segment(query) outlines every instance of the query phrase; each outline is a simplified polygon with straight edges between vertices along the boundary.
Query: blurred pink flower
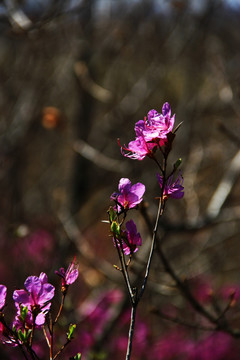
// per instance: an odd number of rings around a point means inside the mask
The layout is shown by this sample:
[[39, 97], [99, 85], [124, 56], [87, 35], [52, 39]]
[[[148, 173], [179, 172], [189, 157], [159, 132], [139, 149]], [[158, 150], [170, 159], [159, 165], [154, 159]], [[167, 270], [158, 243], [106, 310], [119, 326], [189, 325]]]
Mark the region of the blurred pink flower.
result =
[[215, 332], [210, 335], [199, 341], [195, 345], [192, 350], [189, 354], [188, 359], [191, 360], [239, 360], [239, 346], [236, 346], [236, 342], [234, 340], [230, 335], [217, 332]]
[[7, 289], [5, 285], [0, 285], [0, 311], [2, 310], [5, 305], [6, 296], [7, 292]]
[[220, 289], [219, 294], [220, 296], [223, 300], [228, 301], [231, 299], [233, 303], [239, 300], [240, 298], [240, 287], [236, 285], [231, 285], [229, 284], [224, 286]]
[[54, 237], [47, 231], [43, 229], [37, 229], [25, 237], [20, 239], [21, 241], [18, 240], [14, 249], [14, 255], [18, 263], [20, 262], [31, 261], [33, 264], [35, 270], [47, 264], [49, 260], [49, 255], [51, 254], [54, 247]]

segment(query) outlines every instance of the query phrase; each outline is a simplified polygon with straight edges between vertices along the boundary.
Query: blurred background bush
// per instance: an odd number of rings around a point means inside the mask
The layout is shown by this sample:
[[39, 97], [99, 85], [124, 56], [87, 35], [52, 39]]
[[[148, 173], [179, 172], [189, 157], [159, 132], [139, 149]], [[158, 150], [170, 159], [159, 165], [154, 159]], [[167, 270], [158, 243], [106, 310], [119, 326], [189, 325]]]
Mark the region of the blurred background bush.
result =
[[[181, 156], [186, 197], [180, 202], [169, 201], [161, 228], [162, 237], [167, 255], [178, 274], [195, 284], [200, 298], [212, 292], [217, 294], [227, 284], [239, 286], [240, 274], [239, 234], [240, 230], [239, 180], [240, 164], [240, 5], [238, 0], [168, 0], [56, 0], [3, 0], [0, 5], [0, 197], [0, 283], [8, 285], [8, 309], [10, 309], [12, 292], [16, 288], [21, 288], [26, 277], [45, 271], [53, 284], [58, 284], [53, 271], [69, 263], [77, 254], [81, 275], [77, 285], [73, 287], [62, 326], [71, 321], [79, 322], [79, 337], [74, 346], [79, 352], [85, 345], [89, 359], [123, 358], [126, 342], [127, 328], [119, 334], [120, 328], [126, 326], [123, 280], [111, 266], [118, 261], [106, 224], [100, 222], [106, 218], [110, 194], [116, 190], [120, 177], [129, 177], [133, 183], [141, 180], [147, 187], [145, 198], [153, 220], [157, 205], [154, 199], [159, 193], [154, 168], [149, 160], [139, 162], [123, 158], [117, 143], [118, 137], [123, 145], [134, 138], [134, 124], [153, 108], [160, 112], [163, 103], [168, 101], [176, 115], [176, 124], [183, 123], [177, 134], [170, 160], [174, 162]], [[145, 345], [145, 349], [135, 345], [135, 359], [150, 359], [149, 348], [154, 349], [152, 359], [208, 359], [207, 355], [185, 355], [186, 341], [191, 341], [188, 329], [180, 328], [184, 343], [175, 332], [169, 338], [177, 348], [179, 342], [185, 346], [171, 354], [172, 344], [164, 344], [164, 336], [176, 326], [148, 313], [154, 308], [161, 309], [170, 306], [189, 315], [189, 307], [176, 290], [172, 281], [164, 272], [156, 255], [139, 321], [139, 335], [134, 342]], [[105, 296], [110, 297], [108, 310], [117, 304], [116, 310], [102, 318], [110, 325], [93, 331], [86, 305], [95, 309]], [[198, 329], [189, 331], [196, 342], [190, 344], [199, 353], [203, 347], [207, 354], [212, 354], [211, 345], [200, 343], [205, 335]], [[141, 264], [150, 242], [143, 223], [139, 219], [139, 227], [142, 231], [145, 247], [139, 255]], [[209, 359], [240, 359], [221, 350], [215, 357], [209, 355]], [[1, 358], [10, 358], [9, 350], [2, 347]], [[133, 273], [139, 271], [139, 263], [132, 266]], [[228, 342], [224, 349], [234, 349], [232, 342]], [[233, 318], [237, 326], [238, 306]], [[169, 351], [161, 355], [169, 345]]]

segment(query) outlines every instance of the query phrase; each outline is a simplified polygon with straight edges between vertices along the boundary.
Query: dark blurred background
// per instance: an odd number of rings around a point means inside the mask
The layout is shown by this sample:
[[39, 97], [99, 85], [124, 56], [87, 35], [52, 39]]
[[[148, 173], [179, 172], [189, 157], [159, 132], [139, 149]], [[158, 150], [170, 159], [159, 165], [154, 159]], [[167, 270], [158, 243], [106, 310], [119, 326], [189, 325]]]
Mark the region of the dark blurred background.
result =
[[[133, 183], [140, 181], [147, 186], [145, 197], [153, 220], [157, 205], [154, 199], [159, 193], [154, 166], [148, 158], [140, 162], [123, 158], [117, 143], [117, 137], [123, 145], [134, 138], [134, 124], [153, 108], [160, 112], [164, 102], [168, 101], [176, 115], [176, 125], [183, 121], [177, 135], [169, 162], [170, 167], [180, 156], [183, 160], [182, 171], [184, 177], [185, 195], [184, 200], [168, 202], [161, 229], [167, 254], [179, 274], [189, 280], [201, 277], [210, 281], [214, 290], [228, 283], [238, 284], [240, 271], [239, 235], [240, 231], [239, 179], [240, 167], [240, 6], [239, 0], [168, 0], [54, 0], [2, 0], [0, 4], [0, 231], [0, 282], [9, 285], [8, 302], [10, 307], [12, 290], [22, 287], [25, 277], [45, 271], [55, 284], [54, 270], [69, 263], [76, 253], [80, 265], [81, 279], [73, 290], [72, 303], [75, 307], [101, 291], [116, 286], [124, 288], [122, 277], [111, 266], [119, 260], [108, 234], [108, 226], [100, 221], [106, 219], [111, 193], [116, 190], [120, 177], [129, 177]], [[173, 301], [180, 309], [183, 301], [172, 289], [173, 285], [156, 257], [146, 298], [152, 307]], [[143, 261], [150, 242], [142, 221], [138, 220], [140, 228], [145, 236], [146, 249], [139, 256]]]

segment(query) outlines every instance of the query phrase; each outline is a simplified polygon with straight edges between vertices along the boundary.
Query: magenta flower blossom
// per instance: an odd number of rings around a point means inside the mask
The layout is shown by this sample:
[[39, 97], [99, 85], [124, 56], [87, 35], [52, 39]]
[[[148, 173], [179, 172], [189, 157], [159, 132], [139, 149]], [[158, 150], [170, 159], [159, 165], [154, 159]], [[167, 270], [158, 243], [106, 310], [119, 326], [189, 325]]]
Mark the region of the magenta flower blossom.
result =
[[[157, 144], [153, 143], [148, 143], [142, 133], [139, 132], [139, 136], [136, 137], [136, 139], [130, 142], [127, 147], [125, 145], [124, 147], [120, 145], [121, 147], [121, 152], [123, 156], [136, 160], [142, 160], [147, 156], [151, 158], [152, 157], [154, 152], [154, 148], [156, 148]], [[127, 150], [127, 153], [123, 152]]]
[[133, 220], [129, 220], [131, 221], [126, 222], [126, 231], [123, 232], [123, 236], [122, 241], [124, 254], [127, 255], [134, 253], [137, 251], [138, 251], [138, 246], [141, 246], [142, 244], [140, 233], [137, 232], [137, 228], [136, 225]]
[[145, 187], [146, 186], [141, 183], [137, 183], [133, 185], [131, 185], [131, 181], [127, 178], [121, 178], [119, 182], [119, 187], [118, 185], [119, 192], [116, 192], [111, 195], [111, 199], [117, 201], [118, 205], [117, 206], [117, 211], [120, 212], [121, 210], [121, 206], [125, 209], [130, 209], [136, 207], [143, 199], [143, 195], [145, 191]]
[[154, 154], [156, 148], [164, 145], [167, 141], [167, 134], [172, 132], [175, 120], [175, 115], [171, 116], [171, 109], [169, 103], [166, 102], [162, 108], [162, 114], [153, 109], [148, 112], [147, 119], [138, 121], [135, 126], [136, 139], [128, 144], [128, 146], [121, 146], [121, 151], [124, 156], [132, 159], [143, 160], [147, 156], [151, 158]]
[[59, 271], [55, 271], [55, 273], [61, 277], [62, 283], [62, 287], [65, 287], [75, 282], [78, 277], [79, 273], [78, 268], [79, 267], [78, 264], [75, 264], [75, 257], [73, 261], [73, 263], [72, 261], [65, 272], [64, 268], [60, 268]]
[[155, 109], [149, 111], [148, 114], [147, 119], [138, 121], [135, 126], [135, 130], [138, 135], [142, 134], [142, 135], [147, 143], [154, 142], [160, 146], [164, 145], [167, 141], [167, 134], [173, 130], [175, 119], [175, 115], [171, 116], [171, 109], [169, 103], [164, 103], [162, 110], [162, 114], [158, 113]]
[[5, 305], [6, 296], [7, 292], [7, 290], [6, 286], [2, 285], [0, 285], [0, 311], [2, 310]]
[[54, 286], [47, 282], [48, 280], [46, 273], [41, 273], [39, 277], [35, 276], [31, 276], [27, 278], [24, 284], [26, 290], [24, 289], [19, 290], [15, 290], [13, 294], [13, 299], [19, 312], [20, 305], [27, 306], [29, 311], [35, 319], [35, 324], [38, 326], [43, 325], [45, 321], [45, 317], [46, 313], [50, 310], [51, 305], [50, 301], [54, 296], [55, 289]]
[[[167, 200], [170, 196], [170, 198], [179, 199], [183, 197], [184, 195], [184, 187], [182, 186], [183, 182], [183, 178], [180, 172], [176, 180], [173, 183], [173, 175], [169, 177], [164, 186], [163, 195], [163, 199]], [[163, 177], [158, 174], [157, 173], [157, 178], [161, 188], [162, 188], [163, 184]]]
[[121, 239], [116, 239], [116, 243], [114, 240], [114, 244], [115, 246], [117, 241], [117, 243], [119, 248], [121, 248], [120, 242], [120, 240], [122, 245], [123, 251], [125, 255], [129, 255], [134, 253], [138, 250], [138, 246], [141, 246], [142, 244], [140, 233], [137, 232], [137, 228], [136, 225], [133, 220], [129, 220], [131, 221], [126, 222], [126, 231], [122, 231], [121, 235]]

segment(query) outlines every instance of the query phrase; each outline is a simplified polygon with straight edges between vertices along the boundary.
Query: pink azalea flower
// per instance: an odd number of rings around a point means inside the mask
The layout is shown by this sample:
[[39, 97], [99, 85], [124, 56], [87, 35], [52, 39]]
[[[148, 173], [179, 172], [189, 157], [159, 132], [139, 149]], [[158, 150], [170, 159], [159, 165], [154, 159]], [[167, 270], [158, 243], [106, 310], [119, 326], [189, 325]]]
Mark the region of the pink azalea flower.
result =
[[127, 255], [137, 252], [135, 251], [138, 251], [138, 246], [141, 246], [142, 244], [140, 233], [137, 232], [137, 228], [136, 225], [133, 220], [129, 220], [131, 221], [126, 222], [126, 230], [128, 231], [124, 231], [124, 235], [122, 240], [123, 246], [123, 250], [126, 256]]
[[136, 139], [132, 141], [126, 146], [121, 146], [121, 151], [124, 156], [132, 159], [143, 160], [147, 156], [151, 158], [153, 156], [157, 146], [163, 146], [167, 141], [167, 134], [171, 132], [173, 128], [175, 120], [175, 115], [171, 116], [171, 109], [169, 103], [165, 103], [162, 108], [162, 114], [153, 109], [148, 112], [147, 119], [138, 121], [135, 126]]
[[69, 285], [75, 282], [78, 277], [79, 273], [78, 268], [79, 267], [76, 263], [75, 265], [75, 257], [73, 261], [73, 263], [72, 261], [65, 272], [64, 268], [60, 268], [59, 271], [56, 271], [54, 272], [62, 278], [62, 287], [68, 286]]
[[[184, 195], [184, 187], [182, 186], [183, 182], [183, 178], [180, 172], [176, 180], [173, 183], [173, 176], [170, 176], [166, 182], [164, 186], [163, 195], [163, 197], [165, 200], [169, 198], [179, 199], [183, 197]], [[157, 173], [157, 178], [161, 188], [162, 188], [163, 184], [163, 177], [158, 174]]]
[[136, 123], [135, 128], [136, 134], [142, 135], [147, 143], [155, 142], [160, 146], [164, 145], [167, 141], [167, 134], [173, 130], [175, 119], [175, 115], [171, 116], [171, 109], [169, 103], [164, 103], [162, 110], [162, 114], [158, 113], [157, 111], [153, 109], [148, 112], [147, 120], [141, 120]]
[[0, 311], [2, 310], [5, 305], [6, 296], [7, 292], [7, 290], [6, 286], [2, 285], [0, 285]]
[[[120, 145], [121, 147], [121, 152], [123, 156], [136, 160], [142, 160], [147, 156], [151, 158], [153, 156], [154, 152], [154, 148], [156, 148], [157, 144], [153, 143], [148, 143], [142, 133], [139, 132], [139, 136], [136, 137], [136, 139], [130, 142], [127, 147], [125, 145], [124, 147]], [[123, 152], [127, 150], [127, 153]]]
[[130, 209], [136, 207], [143, 199], [143, 195], [145, 191], [145, 187], [146, 186], [141, 183], [137, 183], [133, 185], [131, 185], [131, 181], [127, 178], [121, 178], [119, 182], [119, 187], [118, 185], [119, 192], [116, 192], [111, 195], [111, 199], [117, 201], [118, 205], [117, 206], [117, 210], [121, 212], [121, 206], [125, 209]]
[[[137, 228], [136, 225], [133, 220], [129, 220], [131, 221], [126, 222], [126, 231], [122, 231], [121, 235], [121, 241], [123, 249], [123, 251], [125, 255], [129, 255], [138, 251], [138, 246], [141, 246], [142, 244], [140, 233], [137, 232]], [[120, 240], [118, 239], [117, 238], [117, 242], [119, 249], [120, 247]], [[115, 246], [115, 242], [114, 240], [114, 244]]]
[[13, 294], [13, 299], [19, 312], [20, 305], [27, 306], [29, 311], [35, 318], [35, 324], [39, 326], [44, 324], [45, 320], [45, 315], [50, 309], [51, 305], [50, 300], [54, 297], [55, 287], [46, 281], [48, 281], [46, 273], [41, 273], [39, 277], [35, 276], [31, 276], [27, 278], [24, 284], [26, 290], [24, 289], [19, 290], [15, 290]]

